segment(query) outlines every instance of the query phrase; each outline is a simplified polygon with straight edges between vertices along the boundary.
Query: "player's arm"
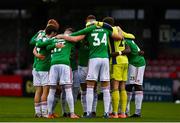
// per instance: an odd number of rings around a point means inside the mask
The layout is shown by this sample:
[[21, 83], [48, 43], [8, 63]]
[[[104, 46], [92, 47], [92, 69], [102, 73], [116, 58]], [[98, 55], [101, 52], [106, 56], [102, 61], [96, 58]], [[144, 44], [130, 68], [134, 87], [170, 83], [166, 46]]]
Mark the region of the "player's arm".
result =
[[40, 59], [40, 60], [44, 60], [45, 58], [45, 56], [41, 54], [38, 54], [37, 49], [38, 48], [34, 47], [33, 52], [34, 56]]
[[124, 32], [123, 30], [122, 33], [122, 34], [124, 38], [133, 39], [135, 39], [135, 36], [133, 34]]
[[122, 34], [122, 30], [119, 26], [115, 27], [118, 29], [118, 33], [113, 32], [115, 31], [112, 32], [112, 36], [111, 36], [115, 41], [122, 40], [124, 38]]
[[36, 44], [36, 40], [35, 40], [37, 37], [39, 33], [37, 33], [31, 38], [30, 43], [31, 45], [35, 45]]
[[73, 33], [69, 36], [65, 35], [57, 35], [56, 38], [60, 39], [64, 39], [71, 42], [77, 42], [84, 39], [86, 34], [87, 34], [93, 30], [94, 29], [96, 29], [96, 26], [94, 25], [89, 27], [88, 27]]
[[46, 46], [51, 44], [53, 40], [54, 39], [49, 39], [44, 42], [43, 43], [42, 39], [36, 42], [36, 44], [37, 47], [46, 47]]
[[47, 50], [53, 50], [55, 48], [63, 48], [64, 46], [64, 44], [62, 43], [53, 43], [47, 46], [46, 47]]
[[30, 43], [32, 45], [36, 45], [36, 39], [40, 34], [40, 32], [44, 31], [42, 30], [41, 30], [38, 32], [31, 38]]
[[123, 38], [122, 30], [119, 26], [115, 27], [118, 29], [118, 34], [116, 34], [113, 30], [112, 26], [104, 22], [97, 22], [94, 24], [98, 27], [101, 27], [107, 29], [112, 32], [112, 33], [111, 37], [116, 41], [124, 39]]
[[93, 26], [90, 26], [78, 31], [71, 34], [70, 36], [76, 36], [81, 35], [85, 35], [92, 31], [92, 30], [97, 28], [96, 25], [91, 25]]
[[77, 42], [84, 39], [85, 37], [85, 35], [73, 36], [62, 35], [58, 35], [56, 38], [62, 39], [72, 42]]

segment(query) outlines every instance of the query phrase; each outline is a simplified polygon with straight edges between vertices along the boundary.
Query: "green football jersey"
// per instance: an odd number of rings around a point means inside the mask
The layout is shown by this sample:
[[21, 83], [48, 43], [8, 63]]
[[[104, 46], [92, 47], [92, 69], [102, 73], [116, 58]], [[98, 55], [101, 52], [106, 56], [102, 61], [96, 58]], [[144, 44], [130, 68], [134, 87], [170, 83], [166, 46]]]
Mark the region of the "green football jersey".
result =
[[46, 59], [42, 60], [38, 58], [37, 57], [36, 64], [36, 68], [35, 66], [36, 71], [49, 71], [50, 67], [51, 53], [51, 51], [46, 49], [46, 45], [41, 45], [44, 44], [49, 43], [51, 40], [51, 38], [49, 38], [44, 35], [43, 37], [38, 39], [36, 43], [37, 50], [38, 54], [41, 54], [45, 56], [45, 58]]
[[126, 42], [129, 47], [130, 47], [131, 51], [131, 52], [128, 56], [129, 64], [134, 65], [136, 67], [140, 67], [145, 65], [146, 63], [144, 57], [138, 54], [138, 53], [140, 50], [138, 46], [133, 40], [129, 39], [125, 39]]
[[113, 35], [112, 34], [112, 31], [111, 31], [107, 29], [102, 28], [98, 28], [94, 25], [89, 27], [88, 27], [84, 29], [72, 34], [72, 36], [75, 35], [84, 35], [82, 34], [86, 35], [86, 39], [89, 43], [89, 50], [90, 48], [89, 54], [89, 58], [107, 58], [109, 57], [108, 52], [108, 44], [109, 36]]
[[[53, 39], [53, 43], [52, 44], [47, 46], [48, 51], [49, 50], [51, 49], [53, 51], [51, 57], [51, 65], [60, 64], [64, 64], [70, 66], [70, 58], [71, 50], [74, 45], [74, 44], [63, 39]], [[57, 43], [63, 43], [64, 45], [64, 47], [62, 48], [56, 48], [55, 45]]]
[[[44, 31], [40, 31], [38, 32], [31, 38], [30, 43], [32, 45], [36, 45], [36, 43], [38, 40], [39, 37], [40, 39], [40, 36], [44, 36], [45, 34], [45, 32]], [[33, 68], [37, 67], [36, 66], [37, 58], [34, 56]]]
[[89, 51], [88, 42], [86, 41], [81, 41], [79, 42], [78, 43], [78, 65], [81, 66], [87, 67], [88, 65], [89, 56], [88, 58], [89, 55]]

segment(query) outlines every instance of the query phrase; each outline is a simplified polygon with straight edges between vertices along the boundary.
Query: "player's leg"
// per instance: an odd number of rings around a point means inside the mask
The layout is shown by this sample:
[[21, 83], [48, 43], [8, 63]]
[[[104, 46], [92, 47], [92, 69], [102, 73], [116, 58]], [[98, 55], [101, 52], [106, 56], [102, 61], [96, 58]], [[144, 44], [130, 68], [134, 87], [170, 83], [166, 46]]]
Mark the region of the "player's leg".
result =
[[61, 89], [59, 85], [57, 85], [56, 91], [53, 104], [52, 110], [54, 117], [59, 117], [59, 115], [55, 113], [55, 108], [57, 104], [60, 99], [61, 95]]
[[48, 72], [42, 72], [40, 73], [41, 79], [41, 80], [43, 87], [43, 92], [41, 98], [41, 103], [42, 117], [47, 117], [47, 98], [49, 91], [48, 81], [49, 82]]
[[73, 92], [74, 106], [76, 104], [79, 93], [80, 88], [80, 84], [78, 74], [78, 70], [74, 70], [73, 73]]
[[133, 92], [132, 91], [134, 90], [132, 90], [134, 86], [135, 83], [136, 69], [133, 65], [129, 64], [128, 71], [128, 80], [126, 84], [127, 95], [128, 97], [127, 101], [126, 114], [130, 116], [130, 103], [132, 98]]
[[54, 101], [56, 90], [56, 85], [50, 85], [49, 93], [47, 98], [48, 106], [47, 104], [48, 110], [48, 118], [55, 118], [53, 115], [53, 107]]
[[112, 104], [112, 108], [113, 112], [111, 116], [111, 118], [118, 118], [118, 109], [120, 97], [119, 92], [119, 80], [122, 80], [122, 72], [118, 69], [120, 69], [120, 66], [118, 65], [111, 65], [111, 88]]
[[92, 117], [92, 108], [94, 97], [94, 90], [95, 84], [98, 79], [98, 76], [100, 68], [100, 59], [96, 58], [91, 59], [89, 61], [88, 72], [86, 80], [87, 85], [86, 94], [87, 111], [87, 118], [90, 117]]
[[56, 90], [57, 86], [57, 82], [59, 81], [58, 77], [59, 69], [57, 65], [53, 65], [52, 67], [51, 65], [49, 77], [50, 82], [48, 83], [50, 87], [49, 92], [47, 99], [48, 105], [47, 104], [48, 112], [48, 118], [55, 118], [53, 115], [53, 107]]
[[111, 82], [112, 94], [111, 92], [112, 100], [112, 107], [113, 113], [111, 117], [112, 118], [118, 118], [118, 109], [120, 96], [119, 95], [119, 81], [113, 79]]
[[135, 114], [130, 117], [141, 117], [141, 110], [143, 98], [143, 92], [142, 85], [138, 85], [136, 84], [134, 85], [135, 95]]
[[126, 84], [126, 89], [128, 98], [127, 99], [126, 113], [127, 116], [130, 116], [130, 105], [132, 97], [133, 92], [132, 91], [134, 85], [132, 84]]
[[83, 113], [84, 111], [83, 116], [84, 118], [87, 114], [87, 110], [86, 97], [86, 85], [87, 87], [86, 83], [81, 83], [81, 102], [83, 109]]
[[49, 91], [49, 86], [45, 85], [47, 86], [43, 86], [43, 92], [41, 98], [41, 105], [42, 115], [43, 117], [47, 117], [47, 98]]
[[96, 81], [91, 80], [87, 80], [86, 82], [87, 84], [86, 97], [87, 111], [87, 117], [86, 115], [87, 118], [90, 117], [88, 118], [92, 117], [92, 108], [94, 96], [94, 89]]
[[62, 87], [61, 99], [61, 103], [62, 113], [63, 117], [68, 117], [68, 113], [66, 109], [67, 109], [67, 104], [66, 106], [67, 102], [66, 104], [67, 100], [66, 102], [66, 96], [65, 87], [64, 86], [60, 86]]
[[94, 89], [94, 97], [92, 107], [92, 117], [96, 117], [96, 111], [98, 100], [98, 98], [97, 87], [98, 89], [97, 84], [96, 82]]
[[110, 82], [104, 81], [100, 83], [102, 84], [101, 85], [103, 94], [104, 110], [104, 116], [102, 117], [107, 118], [109, 118], [109, 113], [110, 99], [110, 91], [109, 87], [110, 89], [109, 85], [110, 87]]
[[33, 69], [32, 73], [33, 77], [33, 85], [35, 86], [35, 90], [34, 103], [35, 113], [35, 117], [41, 117], [42, 113], [41, 115], [41, 106], [40, 102], [41, 102], [42, 88], [41, 83], [40, 85], [39, 74], [37, 73], [38, 72]]
[[83, 116], [84, 118], [87, 114], [86, 97], [86, 91], [87, 85], [85, 81], [86, 81], [87, 71], [88, 73], [88, 68], [86, 67], [78, 66], [78, 76], [81, 88], [81, 102], [83, 109]]
[[79, 118], [74, 112], [74, 101], [72, 91], [72, 72], [70, 67], [66, 65], [60, 65], [61, 67], [60, 83], [60, 85], [63, 85], [65, 90], [66, 97], [66, 101], [67, 101], [70, 113], [70, 118]]
[[119, 70], [123, 73], [122, 76], [122, 81], [120, 81], [119, 85], [120, 93], [120, 97], [121, 111], [121, 115], [120, 113], [119, 118], [124, 118], [128, 117], [125, 115], [126, 111], [127, 99], [127, 93], [125, 87], [127, 79], [128, 73], [128, 64], [122, 64], [121, 67], [122, 69]]
[[125, 87], [125, 83], [126, 82], [122, 81], [119, 83], [120, 93], [120, 98], [121, 110], [121, 114], [118, 116], [121, 118], [126, 118], [126, 114], [125, 116], [126, 111], [127, 99], [127, 93]]
[[106, 118], [109, 118], [109, 114], [110, 98], [110, 79], [109, 64], [109, 59], [107, 58], [105, 58], [101, 60], [100, 76], [101, 85], [103, 94], [104, 108], [104, 116], [102, 117]]
[[41, 102], [40, 104], [42, 92], [42, 87], [40, 86], [35, 86], [35, 90], [34, 103], [35, 113], [35, 117], [41, 117], [42, 116], [41, 111]]
[[141, 66], [143, 67], [136, 67], [137, 71], [137, 75], [135, 81], [136, 85], [135, 83], [135, 89], [134, 87], [135, 91], [135, 115], [131, 116], [134, 117], [141, 117], [141, 110], [143, 98], [143, 90], [142, 86], [143, 82], [143, 78], [144, 74], [145, 66]]

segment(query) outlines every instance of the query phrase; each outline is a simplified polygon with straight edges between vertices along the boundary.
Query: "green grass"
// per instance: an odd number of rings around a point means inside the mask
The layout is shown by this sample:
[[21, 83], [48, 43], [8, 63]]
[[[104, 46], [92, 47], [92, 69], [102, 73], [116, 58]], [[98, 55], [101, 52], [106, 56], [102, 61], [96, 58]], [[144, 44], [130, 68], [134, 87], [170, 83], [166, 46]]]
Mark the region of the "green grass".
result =
[[[169, 103], [155, 102], [144, 102], [143, 105], [142, 113], [143, 117], [134, 119], [130, 118], [124, 119], [104, 119], [101, 117], [103, 113], [103, 105], [102, 101], [98, 101], [97, 113], [98, 117], [97, 118], [89, 119], [82, 118], [78, 119], [62, 118], [62, 117], [55, 119], [51, 119], [35, 118], [33, 117], [34, 115], [33, 98], [12, 97], [11, 97], [0, 97], [0, 121], [7, 122], [148, 122], [176, 122], [180, 122], [180, 104]], [[79, 100], [78, 102], [75, 109], [76, 113], [81, 115], [82, 113], [82, 108]], [[56, 112], [60, 114], [61, 113], [60, 104], [56, 107]], [[134, 110], [134, 105], [132, 102], [132, 114]]]

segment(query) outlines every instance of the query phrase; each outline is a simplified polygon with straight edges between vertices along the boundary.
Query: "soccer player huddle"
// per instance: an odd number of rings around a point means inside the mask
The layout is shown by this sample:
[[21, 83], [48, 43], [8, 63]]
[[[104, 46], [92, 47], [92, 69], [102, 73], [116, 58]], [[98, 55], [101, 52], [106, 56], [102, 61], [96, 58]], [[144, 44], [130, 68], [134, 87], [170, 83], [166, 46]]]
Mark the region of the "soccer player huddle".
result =
[[[79, 92], [81, 96], [81, 102], [83, 110], [82, 118], [92, 118], [96, 117], [96, 109], [98, 101], [98, 93], [97, 95], [98, 86], [97, 82], [100, 82], [101, 92], [103, 93], [104, 111], [103, 118], [118, 118], [137, 117], [141, 117], [141, 108], [143, 97], [143, 90], [142, 88], [144, 72], [146, 63], [143, 56], [144, 52], [139, 49], [138, 45], [134, 41], [136, 37], [132, 34], [124, 32], [119, 26], [114, 25], [114, 19], [111, 17], [106, 17], [101, 21], [97, 21], [95, 15], [89, 15], [86, 19], [86, 26], [84, 29], [74, 32], [74, 29], [70, 28], [66, 28], [63, 34], [58, 34], [59, 27], [60, 27], [57, 21], [53, 19], [49, 20], [45, 29], [40, 31], [32, 37], [30, 44], [34, 45], [33, 53], [34, 55], [34, 61], [32, 75], [33, 73], [33, 83], [35, 87], [34, 105], [35, 109], [35, 117], [55, 118], [58, 117], [54, 112], [57, 101], [61, 99], [62, 113], [64, 117], [75, 118], [80, 118], [80, 116], [74, 113], [75, 106]], [[133, 92], [135, 90], [135, 113], [130, 116], [130, 104]], [[66, 102], [68, 104], [69, 114], [66, 110]]]

